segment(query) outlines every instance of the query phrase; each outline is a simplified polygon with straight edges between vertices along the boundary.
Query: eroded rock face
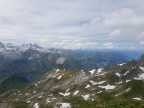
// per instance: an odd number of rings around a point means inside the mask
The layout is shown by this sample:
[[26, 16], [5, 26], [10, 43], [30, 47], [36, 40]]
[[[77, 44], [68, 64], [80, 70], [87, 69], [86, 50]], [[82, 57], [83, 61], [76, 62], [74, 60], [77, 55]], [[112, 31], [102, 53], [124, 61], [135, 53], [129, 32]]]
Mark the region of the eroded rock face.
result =
[[66, 59], [65, 57], [60, 57], [57, 61], [56, 59], [56, 64], [64, 64], [64, 63]]

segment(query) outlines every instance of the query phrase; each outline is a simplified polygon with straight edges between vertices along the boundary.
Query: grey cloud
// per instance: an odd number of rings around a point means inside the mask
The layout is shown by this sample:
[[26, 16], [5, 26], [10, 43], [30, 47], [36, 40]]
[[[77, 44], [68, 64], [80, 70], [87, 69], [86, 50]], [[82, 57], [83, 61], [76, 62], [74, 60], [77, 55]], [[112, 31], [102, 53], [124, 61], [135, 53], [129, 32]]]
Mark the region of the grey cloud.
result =
[[86, 48], [90, 49], [105, 48], [118, 48], [122, 49], [138, 47], [139, 49], [143, 50], [143, 45], [144, 38], [143, 34], [144, 24], [144, 4], [142, 0], [127, 0], [123, 1], [119, 0], [63, 0], [20, 0], [22, 1], [16, 0], [4, 0], [0, 2], [0, 37], [1, 41], [15, 42], [17, 40], [22, 43], [27, 42], [36, 42], [41, 44], [45, 46], [53, 47], [72, 48]]

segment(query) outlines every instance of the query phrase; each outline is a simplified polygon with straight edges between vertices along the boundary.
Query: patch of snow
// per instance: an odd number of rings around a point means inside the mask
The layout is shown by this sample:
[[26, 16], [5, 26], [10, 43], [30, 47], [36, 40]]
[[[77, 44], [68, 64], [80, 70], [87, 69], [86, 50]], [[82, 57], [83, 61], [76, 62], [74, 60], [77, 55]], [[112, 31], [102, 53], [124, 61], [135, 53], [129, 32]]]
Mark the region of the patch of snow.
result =
[[124, 82], [121, 81], [119, 82], [115, 84], [122, 84]]
[[92, 99], [93, 102], [95, 99]]
[[58, 80], [62, 78], [63, 75], [61, 75], [57, 78]]
[[130, 80], [126, 80], [126, 83], [132, 81]]
[[57, 69], [56, 72], [59, 72], [60, 70], [61, 69]]
[[90, 94], [86, 94], [88, 95], [82, 95], [83, 99], [85, 100], [89, 100], [90, 96]]
[[96, 93], [92, 94], [92, 96], [96, 95], [94, 94]]
[[124, 74], [123, 75], [125, 76], [131, 72], [129, 71], [128, 71]]
[[60, 108], [71, 108], [71, 107], [70, 103], [59, 103], [61, 104]]
[[25, 96], [29, 96], [31, 94], [29, 93], [25, 93]]
[[99, 85], [105, 83], [105, 81], [97, 82], [95, 82], [91, 80], [89, 82], [93, 85]]
[[93, 85], [97, 85], [97, 83], [91, 80], [89, 82]]
[[36, 93], [36, 91], [33, 91], [33, 93]]
[[119, 77], [120, 78], [121, 78], [121, 74], [117, 73], [114, 74]]
[[100, 92], [97, 92], [97, 94], [102, 93], [102, 91], [98, 91]]
[[99, 73], [101, 73], [103, 69], [102, 68], [98, 69], [97, 73], [98, 72]]
[[144, 67], [140, 66], [139, 68], [143, 71], [144, 71]]
[[121, 93], [119, 93], [115, 95], [117, 97], [123, 94]]
[[78, 90], [74, 92], [73, 95], [76, 95], [80, 92]]
[[131, 90], [131, 88], [129, 88], [126, 90], [127, 92]]
[[27, 103], [30, 103], [32, 101], [28, 100]]
[[141, 98], [137, 97], [136, 97], [132, 99], [136, 100], [141, 101]]
[[70, 92], [66, 93], [62, 93], [60, 92], [59, 94], [65, 97], [70, 95], [71, 93]]
[[70, 88], [65, 91], [67, 92], [71, 89]]
[[143, 73], [139, 75], [138, 76], [140, 77], [135, 77], [134, 80], [144, 80], [144, 73]]
[[49, 98], [47, 98], [46, 101], [46, 103], [50, 103], [51, 102]]
[[94, 74], [95, 70], [94, 68], [93, 70], [89, 71], [91, 74]]
[[98, 82], [98, 85], [105, 83], [105, 81], [100, 81], [102, 82]]
[[39, 99], [44, 97], [40, 96], [36, 98], [38, 98]]
[[36, 87], [38, 84], [35, 84]]
[[52, 100], [56, 100], [56, 98], [52, 98]]
[[144, 73], [140, 75], [139, 74], [139, 78], [143, 80], [144, 78]]
[[90, 87], [89, 83], [85, 88], [89, 88]]
[[34, 106], [34, 108], [39, 108], [39, 103], [35, 103]]
[[97, 87], [103, 88], [107, 90], [110, 90], [115, 88], [117, 86], [113, 86], [108, 84], [105, 86], [99, 86]]
[[122, 66], [127, 63], [122, 63], [117, 65]]
[[99, 76], [97, 77], [102, 76], [103, 76], [107, 73], [105, 71], [104, 73], [100, 73], [95, 76]]
[[139, 78], [135, 77], [134, 80], [141, 80], [143, 79]]
[[57, 76], [55, 75], [52, 77], [55, 78]]

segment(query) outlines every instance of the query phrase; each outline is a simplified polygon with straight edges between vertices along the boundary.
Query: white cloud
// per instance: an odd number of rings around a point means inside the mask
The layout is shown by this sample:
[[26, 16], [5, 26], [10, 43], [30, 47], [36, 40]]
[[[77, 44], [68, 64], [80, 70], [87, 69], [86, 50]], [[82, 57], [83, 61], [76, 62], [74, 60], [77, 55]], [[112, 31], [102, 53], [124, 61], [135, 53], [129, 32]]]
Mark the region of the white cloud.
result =
[[144, 18], [143, 14], [142, 16], [135, 13], [133, 9], [129, 8], [123, 8], [119, 10], [107, 15], [104, 21], [104, 25], [108, 27], [124, 27], [139, 26], [143, 26], [144, 24]]

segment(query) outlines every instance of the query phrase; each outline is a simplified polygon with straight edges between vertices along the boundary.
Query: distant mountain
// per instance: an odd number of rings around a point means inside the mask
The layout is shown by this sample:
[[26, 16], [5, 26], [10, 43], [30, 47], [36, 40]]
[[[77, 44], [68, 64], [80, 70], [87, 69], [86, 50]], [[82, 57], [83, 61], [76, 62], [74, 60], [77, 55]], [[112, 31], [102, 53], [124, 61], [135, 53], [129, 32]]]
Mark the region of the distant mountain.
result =
[[109, 52], [100, 52], [86, 51], [81, 53], [73, 51], [67, 51], [63, 53], [55, 52], [41, 52], [36, 50], [30, 49], [29, 49], [22, 53], [20, 58], [12, 61], [0, 67], [0, 77], [9, 77], [14, 74], [17, 73], [24, 75], [22, 76], [29, 80], [33, 80], [35, 79], [44, 72], [50, 70], [55, 67], [63, 68], [68, 69], [77, 68], [81, 68], [86, 70], [90, 70], [94, 68], [97, 68], [111, 66], [116, 64], [119, 63], [125, 62], [129, 60], [128, 57], [125, 56], [119, 53]]
[[144, 54], [144, 51], [134, 50], [121, 50], [116, 52], [119, 52], [127, 56], [132, 59], [136, 60], [140, 58], [139, 57], [143, 54]]
[[35, 43], [33, 44], [31, 43], [20, 45], [6, 44], [0, 43], [0, 77], [9, 77], [14, 74], [17, 73], [21, 74], [24, 77], [29, 80], [33, 80], [46, 71], [50, 70], [55, 67], [63, 68], [67, 69], [78, 68], [88, 70], [90, 70], [94, 68], [100, 68], [105, 67], [112, 66], [116, 64], [125, 62], [132, 59], [131, 58], [131, 57], [126, 56], [120, 52], [114, 51], [99, 51], [79, 50], [68, 50], [51, 48], [47, 49], [40, 46]]

